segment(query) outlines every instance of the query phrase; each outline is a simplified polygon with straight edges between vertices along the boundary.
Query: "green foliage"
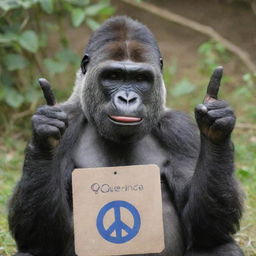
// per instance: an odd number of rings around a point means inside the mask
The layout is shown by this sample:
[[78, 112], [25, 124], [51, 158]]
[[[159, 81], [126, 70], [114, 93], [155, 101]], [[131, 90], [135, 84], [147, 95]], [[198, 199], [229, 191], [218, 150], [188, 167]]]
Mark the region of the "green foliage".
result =
[[182, 80], [175, 84], [171, 91], [171, 95], [175, 97], [179, 97], [185, 95], [185, 94], [189, 94], [195, 90], [195, 85], [190, 82], [187, 78], [183, 78]]
[[170, 85], [172, 84], [174, 79], [177, 72], [177, 60], [173, 60], [170, 64], [170, 65], [165, 66], [164, 64], [163, 74], [164, 80], [166, 85]]
[[198, 48], [198, 52], [200, 57], [200, 68], [203, 73], [210, 75], [214, 69], [221, 64], [229, 62], [230, 56], [228, 52], [224, 46], [221, 43], [211, 40], [204, 43]]
[[29, 64], [29, 63], [26, 58], [21, 55], [17, 54], [9, 54], [5, 55], [3, 60], [6, 67], [8, 71], [12, 71], [26, 68]]
[[[97, 29], [102, 21], [114, 13], [115, 9], [110, 4], [110, 0], [102, 0], [95, 2], [88, 0], [1, 0], [0, 3], [0, 73], [0, 96], [1, 112], [7, 111], [14, 112], [24, 111], [25, 108], [33, 110], [41, 93], [39, 86], [34, 85], [39, 77], [51, 77], [65, 72], [69, 69], [73, 70], [78, 68], [80, 59], [76, 53], [69, 48], [69, 40], [66, 36], [64, 30], [67, 26], [71, 25], [75, 27], [86, 25], [93, 30]], [[53, 56], [47, 55], [48, 37], [52, 31], [58, 38], [59, 51]], [[0, 123], [4, 123], [3, 114], [0, 114]]]
[[31, 30], [27, 30], [22, 33], [19, 38], [19, 42], [20, 46], [24, 48], [26, 50], [30, 52], [35, 53], [38, 51], [39, 45], [38, 38], [37, 34], [33, 31]]

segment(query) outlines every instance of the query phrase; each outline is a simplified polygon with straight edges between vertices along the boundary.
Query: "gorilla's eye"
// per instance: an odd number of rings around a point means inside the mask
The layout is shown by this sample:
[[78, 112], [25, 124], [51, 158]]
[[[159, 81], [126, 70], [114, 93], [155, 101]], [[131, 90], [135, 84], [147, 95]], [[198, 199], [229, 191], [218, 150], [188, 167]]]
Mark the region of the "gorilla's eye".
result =
[[114, 80], [120, 79], [119, 78], [119, 74], [115, 72], [113, 72], [108, 75], [109, 79]]
[[121, 73], [117, 71], [108, 71], [110, 70], [103, 72], [102, 78], [105, 80], [120, 80], [121, 78]]
[[137, 79], [135, 80], [139, 82], [147, 80], [146, 76], [142, 74], [137, 74], [139, 75], [136, 75], [135, 79]]

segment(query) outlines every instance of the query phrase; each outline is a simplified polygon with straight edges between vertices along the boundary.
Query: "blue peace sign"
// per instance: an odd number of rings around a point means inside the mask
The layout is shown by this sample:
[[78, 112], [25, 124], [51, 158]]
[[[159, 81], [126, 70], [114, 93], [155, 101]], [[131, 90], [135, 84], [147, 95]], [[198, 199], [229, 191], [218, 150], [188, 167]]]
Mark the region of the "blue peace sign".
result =
[[[106, 240], [110, 242], [119, 244], [124, 243], [129, 241], [137, 235], [139, 231], [141, 223], [140, 216], [138, 210], [131, 204], [125, 201], [113, 201], [109, 203], [102, 207], [98, 214], [96, 223], [98, 231], [102, 237]], [[125, 208], [132, 214], [134, 221], [133, 227], [132, 228], [125, 224], [121, 219], [121, 207]], [[106, 230], [103, 223], [106, 214], [110, 209], [114, 209], [115, 220]], [[124, 230], [127, 234], [123, 236], [122, 235], [122, 230]], [[116, 236], [111, 236], [111, 235], [114, 231], [116, 232]]]

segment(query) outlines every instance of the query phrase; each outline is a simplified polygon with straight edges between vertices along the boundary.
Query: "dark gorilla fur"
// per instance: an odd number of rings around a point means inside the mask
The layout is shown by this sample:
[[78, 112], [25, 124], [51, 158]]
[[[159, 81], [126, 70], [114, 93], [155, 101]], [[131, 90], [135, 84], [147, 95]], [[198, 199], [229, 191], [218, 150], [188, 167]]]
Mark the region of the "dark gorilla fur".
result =
[[[16, 241], [18, 250], [17, 256], [75, 256], [73, 234], [71, 174], [74, 168], [117, 166], [149, 164], [157, 164], [161, 171], [161, 178], [165, 240], [165, 249], [162, 253], [149, 255], [174, 256], [241, 256], [243, 253], [232, 237], [238, 228], [242, 210], [242, 202], [239, 189], [234, 176], [234, 159], [233, 147], [230, 137], [235, 121], [234, 113], [225, 101], [216, 100], [204, 103], [207, 113], [195, 108], [195, 114], [199, 129], [186, 114], [165, 108], [165, 88], [162, 76], [162, 58], [157, 44], [150, 30], [142, 24], [127, 17], [110, 18], [94, 33], [89, 42], [80, 68], [77, 74], [76, 84], [72, 94], [66, 102], [52, 106], [41, 106], [32, 117], [33, 136], [27, 147], [22, 176], [10, 201], [9, 222], [11, 232]], [[116, 116], [127, 121], [127, 116], [141, 121], [133, 124], [116, 123]]]

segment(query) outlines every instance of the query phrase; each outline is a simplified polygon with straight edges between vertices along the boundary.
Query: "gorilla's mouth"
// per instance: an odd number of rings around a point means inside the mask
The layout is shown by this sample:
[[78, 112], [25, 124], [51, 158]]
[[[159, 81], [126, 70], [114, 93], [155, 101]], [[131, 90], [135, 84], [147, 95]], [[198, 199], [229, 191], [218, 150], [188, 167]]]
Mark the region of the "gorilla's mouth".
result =
[[109, 118], [111, 121], [117, 124], [128, 125], [134, 125], [138, 124], [142, 122], [142, 118], [138, 117], [126, 116], [118, 116], [110, 115]]

